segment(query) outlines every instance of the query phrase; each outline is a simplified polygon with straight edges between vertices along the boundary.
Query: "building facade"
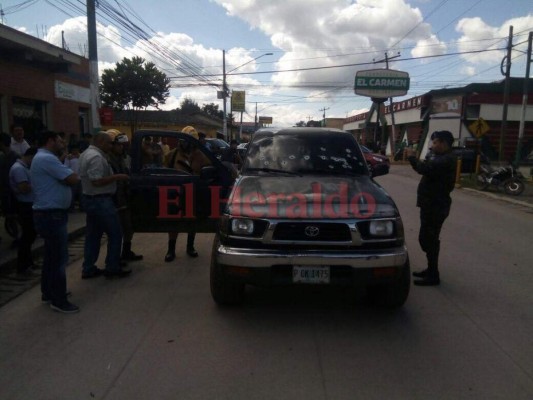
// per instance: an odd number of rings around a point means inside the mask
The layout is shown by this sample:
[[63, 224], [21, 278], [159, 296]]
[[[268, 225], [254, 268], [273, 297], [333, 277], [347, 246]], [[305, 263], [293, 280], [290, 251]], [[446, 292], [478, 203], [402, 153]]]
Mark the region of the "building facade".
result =
[[29, 142], [35, 142], [40, 131], [47, 129], [65, 133], [67, 140], [74, 140], [89, 131], [90, 103], [89, 61], [85, 58], [4, 25], [0, 25], [0, 86], [0, 130], [8, 133], [14, 124], [23, 126], [26, 138]]
[[[424, 157], [428, 150], [430, 133], [437, 130], [448, 130], [455, 136], [457, 146], [475, 145], [493, 160], [500, 159], [500, 148], [503, 152], [503, 160], [514, 159], [517, 148], [518, 135], [522, 108], [524, 78], [511, 78], [507, 117], [507, 124], [502, 135], [502, 128], [504, 81], [492, 83], [476, 83], [457, 88], [433, 90], [423, 95], [393, 103], [392, 112], [389, 104], [381, 106], [379, 125], [377, 121], [377, 108], [345, 119], [344, 129], [353, 133], [362, 143], [391, 154], [394, 135], [394, 148], [398, 148], [402, 142], [408, 144], [417, 143], [420, 150], [420, 156]], [[533, 85], [529, 85], [528, 102], [526, 107], [522, 154], [521, 159], [527, 156], [533, 149]], [[394, 127], [392, 122], [394, 114]]]

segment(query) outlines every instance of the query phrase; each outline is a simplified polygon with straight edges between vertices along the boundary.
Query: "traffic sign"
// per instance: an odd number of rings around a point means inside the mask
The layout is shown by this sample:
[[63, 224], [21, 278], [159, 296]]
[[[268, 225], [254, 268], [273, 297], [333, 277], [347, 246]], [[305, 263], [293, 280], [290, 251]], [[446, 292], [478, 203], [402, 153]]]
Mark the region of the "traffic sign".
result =
[[354, 90], [355, 94], [375, 98], [386, 98], [406, 95], [409, 89], [410, 81], [409, 74], [406, 72], [387, 69], [375, 69], [373, 70], [358, 71], [355, 77]]
[[490, 126], [488, 124], [483, 118], [479, 118], [479, 119], [475, 121], [468, 126], [469, 130], [478, 138], [479, 138], [485, 134], [490, 130]]
[[244, 112], [245, 110], [245, 91], [234, 91], [232, 92], [231, 101], [231, 105], [232, 111], [237, 112]]

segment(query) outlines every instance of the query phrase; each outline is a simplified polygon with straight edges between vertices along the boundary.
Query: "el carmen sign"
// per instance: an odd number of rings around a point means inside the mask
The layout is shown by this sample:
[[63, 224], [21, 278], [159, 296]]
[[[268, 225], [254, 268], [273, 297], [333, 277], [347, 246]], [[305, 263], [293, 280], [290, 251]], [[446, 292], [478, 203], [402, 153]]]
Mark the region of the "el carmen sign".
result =
[[386, 98], [406, 95], [408, 91], [410, 82], [409, 74], [406, 72], [387, 69], [374, 69], [372, 70], [358, 71], [355, 78], [354, 90], [355, 94], [375, 98]]

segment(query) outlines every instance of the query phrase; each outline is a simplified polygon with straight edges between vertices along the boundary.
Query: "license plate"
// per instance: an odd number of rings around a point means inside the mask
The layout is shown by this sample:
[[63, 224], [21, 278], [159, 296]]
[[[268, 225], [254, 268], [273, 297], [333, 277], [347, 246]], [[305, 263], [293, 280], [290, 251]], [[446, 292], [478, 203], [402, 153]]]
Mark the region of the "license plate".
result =
[[323, 284], [330, 284], [330, 266], [293, 266], [293, 283]]

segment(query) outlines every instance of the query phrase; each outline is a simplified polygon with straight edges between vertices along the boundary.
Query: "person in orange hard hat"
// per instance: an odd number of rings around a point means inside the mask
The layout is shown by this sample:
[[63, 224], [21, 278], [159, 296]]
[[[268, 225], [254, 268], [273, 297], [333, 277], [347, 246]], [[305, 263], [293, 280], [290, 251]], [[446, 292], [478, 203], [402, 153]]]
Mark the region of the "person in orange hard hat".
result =
[[[131, 250], [133, 234], [134, 234], [131, 219], [131, 212], [128, 206], [129, 188], [129, 181], [117, 181], [117, 190], [113, 198], [116, 206], [123, 233], [123, 238], [121, 256], [121, 260], [126, 261], [138, 261], [143, 259], [142, 255], [136, 253]], [[112, 146], [108, 155], [110, 165], [115, 174], [125, 174], [130, 175], [130, 171], [126, 162], [126, 153], [129, 142], [127, 135], [115, 129], [110, 129], [106, 131], [112, 140]]]
[[[179, 171], [183, 171], [195, 175], [199, 175], [203, 167], [211, 165], [209, 158], [195, 145], [188, 141], [180, 140], [176, 148], [165, 155], [164, 161], [164, 165], [169, 168], [173, 168]], [[178, 233], [176, 232], [169, 232], [168, 237], [168, 249], [165, 258], [165, 262], [172, 262], [175, 258], [175, 249]], [[188, 232], [186, 253], [191, 257], [198, 257], [198, 254], [194, 247], [194, 243], [196, 232]], [[197, 130], [191, 126], [187, 126], [180, 131], [198, 139], [199, 136]]]

